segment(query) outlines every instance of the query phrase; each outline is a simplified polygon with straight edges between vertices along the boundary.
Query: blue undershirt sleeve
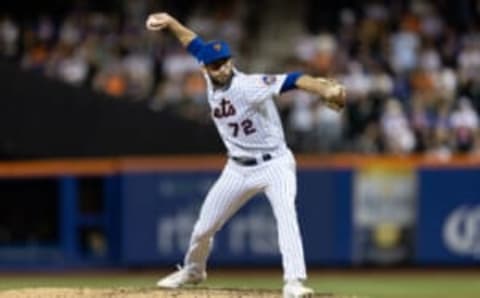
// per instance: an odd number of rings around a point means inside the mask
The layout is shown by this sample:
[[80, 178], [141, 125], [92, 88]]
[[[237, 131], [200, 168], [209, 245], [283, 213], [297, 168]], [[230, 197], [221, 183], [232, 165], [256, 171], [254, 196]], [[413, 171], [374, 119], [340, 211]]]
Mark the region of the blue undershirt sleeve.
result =
[[280, 94], [281, 93], [291, 90], [296, 89], [296, 82], [299, 77], [303, 75], [303, 73], [299, 72], [290, 72], [292, 73], [288, 73], [286, 78], [280, 90]]
[[201, 37], [197, 36], [189, 43], [186, 49], [192, 55], [199, 61], [201, 61], [201, 51], [205, 44]]

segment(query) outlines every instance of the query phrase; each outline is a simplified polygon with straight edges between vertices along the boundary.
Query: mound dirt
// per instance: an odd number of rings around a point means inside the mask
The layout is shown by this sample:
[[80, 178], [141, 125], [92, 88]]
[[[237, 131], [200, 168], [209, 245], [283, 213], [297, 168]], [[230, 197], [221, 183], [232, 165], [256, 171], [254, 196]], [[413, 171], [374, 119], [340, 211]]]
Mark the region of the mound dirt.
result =
[[[11, 290], [0, 292], [0, 298], [71, 298], [97, 298], [160, 298], [255, 298], [282, 298], [281, 291], [265, 290], [250, 290], [228, 289], [187, 289], [171, 290], [149, 289], [137, 289], [127, 288], [105, 289], [79, 288], [30, 288], [28, 289]], [[354, 297], [346, 297], [336, 296], [329, 294], [316, 294], [314, 298], [356, 298]]]

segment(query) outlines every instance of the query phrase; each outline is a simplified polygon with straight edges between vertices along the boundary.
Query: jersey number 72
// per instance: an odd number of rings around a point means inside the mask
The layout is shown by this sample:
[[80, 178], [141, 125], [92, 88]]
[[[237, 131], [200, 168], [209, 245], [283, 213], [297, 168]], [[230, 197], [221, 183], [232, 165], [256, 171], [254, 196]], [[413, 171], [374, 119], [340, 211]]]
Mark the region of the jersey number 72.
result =
[[254, 126], [253, 127], [253, 122], [249, 119], [245, 119], [239, 123], [235, 122], [232, 122], [228, 123], [229, 127], [231, 127], [233, 130], [233, 136], [236, 137], [238, 136], [240, 130], [243, 130], [243, 132], [245, 135], [249, 135], [256, 132], [256, 130]]

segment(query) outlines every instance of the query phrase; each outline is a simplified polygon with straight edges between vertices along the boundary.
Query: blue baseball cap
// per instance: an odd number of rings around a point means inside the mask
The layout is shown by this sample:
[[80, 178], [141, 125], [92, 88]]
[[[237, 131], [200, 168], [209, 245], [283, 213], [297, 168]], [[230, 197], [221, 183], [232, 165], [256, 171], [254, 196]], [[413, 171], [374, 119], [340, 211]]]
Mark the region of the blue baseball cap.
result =
[[200, 53], [201, 60], [205, 65], [208, 64], [213, 63], [217, 61], [222, 59], [231, 58], [231, 53], [229, 45], [225, 42], [223, 41], [211, 41], [209, 42], [204, 44], [204, 45]]

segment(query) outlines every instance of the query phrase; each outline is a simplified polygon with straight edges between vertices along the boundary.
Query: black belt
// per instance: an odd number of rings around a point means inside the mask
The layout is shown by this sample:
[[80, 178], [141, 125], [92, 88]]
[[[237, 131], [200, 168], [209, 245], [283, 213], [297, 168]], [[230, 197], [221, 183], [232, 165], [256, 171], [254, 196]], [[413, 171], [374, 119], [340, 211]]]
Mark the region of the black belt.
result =
[[[234, 161], [243, 166], [254, 166], [259, 164], [259, 162], [258, 160], [254, 158], [244, 157], [231, 157]], [[264, 161], [268, 161], [272, 159], [272, 158], [271, 154], [266, 153], [268, 154], [263, 154], [261, 158]]]

